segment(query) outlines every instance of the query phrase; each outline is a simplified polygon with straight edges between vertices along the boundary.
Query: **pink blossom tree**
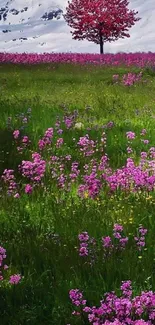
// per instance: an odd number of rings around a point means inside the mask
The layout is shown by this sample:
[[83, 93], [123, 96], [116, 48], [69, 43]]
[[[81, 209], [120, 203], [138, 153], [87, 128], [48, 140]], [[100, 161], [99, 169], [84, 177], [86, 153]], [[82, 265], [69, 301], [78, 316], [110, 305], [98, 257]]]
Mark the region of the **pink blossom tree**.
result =
[[106, 42], [116, 41], [120, 38], [130, 37], [128, 30], [141, 18], [137, 17], [138, 12], [128, 9], [129, 1], [127, 0], [73, 0], [68, 2], [68, 6], [66, 9], [66, 14], [64, 14], [64, 18], [68, 24], [75, 31], [71, 31], [73, 39], [82, 40], [86, 39], [100, 45], [100, 53], [103, 54], [104, 44]]

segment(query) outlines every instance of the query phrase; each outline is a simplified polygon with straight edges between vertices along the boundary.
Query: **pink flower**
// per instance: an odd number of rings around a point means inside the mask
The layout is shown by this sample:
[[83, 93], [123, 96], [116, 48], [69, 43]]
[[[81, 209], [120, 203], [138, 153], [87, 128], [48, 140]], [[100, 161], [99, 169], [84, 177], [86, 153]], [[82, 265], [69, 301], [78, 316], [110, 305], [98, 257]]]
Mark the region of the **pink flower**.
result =
[[131, 140], [135, 139], [135, 133], [131, 131], [127, 132], [126, 133], [127, 139]]
[[147, 158], [147, 152], [141, 152], [141, 158], [143, 159]]
[[131, 147], [127, 147], [127, 153], [129, 154], [133, 152], [132, 148]]
[[13, 133], [13, 135], [14, 139], [18, 139], [19, 135], [20, 135], [20, 131], [19, 130], [15, 130]]
[[145, 135], [147, 133], [146, 129], [142, 129], [141, 133], [139, 134], [141, 135]]
[[28, 136], [24, 136], [22, 139], [22, 141], [25, 145], [26, 144], [30, 141], [29, 140]]
[[63, 138], [59, 138], [58, 140], [57, 138], [56, 147], [59, 148], [63, 145], [64, 141]]
[[14, 196], [14, 198], [20, 198], [19, 192], [18, 194], [17, 192]]
[[42, 150], [47, 146], [51, 144], [53, 136], [54, 131], [53, 128], [48, 128], [45, 132], [43, 138], [38, 141], [38, 145], [40, 150]]
[[27, 194], [31, 194], [33, 189], [33, 187], [29, 184], [28, 183], [25, 187], [25, 193]]
[[28, 120], [25, 116], [25, 119], [24, 117], [22, 121], [25, 125], [28, 121]]
[[145, 139], [145, 140], [142, 139], [141, 141], [145, 144], [149, 144], [149, 140]]
[[13, 274], [15, 275], [11, 275], [10, 278], [9, 283], [12, 284], [18, 284], [19, 283], [21, 279], [21, 275], [19, 274]]

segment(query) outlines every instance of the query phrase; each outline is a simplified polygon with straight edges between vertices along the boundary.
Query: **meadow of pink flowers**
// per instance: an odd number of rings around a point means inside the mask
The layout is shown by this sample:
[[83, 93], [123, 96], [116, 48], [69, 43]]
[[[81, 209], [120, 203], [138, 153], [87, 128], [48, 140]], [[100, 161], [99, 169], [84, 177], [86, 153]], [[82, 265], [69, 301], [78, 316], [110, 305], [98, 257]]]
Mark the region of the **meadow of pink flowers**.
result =
[[[38, 313], [38, 304], [41, 305], [41, 314], [55, 325], [59, 316], [59, 324], [74, 325], [155, 325], [155, 296], [154, 287], [150, 285], [149, 279], [154, 279], [154, 246], [152, 237], [154, 233], [154, 216], [153, 212], [155, 201], [154, 191], [155, 187], [155, 146], [153, 142], [153, 120], [152, 115], [146, 117], [146, 128], [138, 116], [135, 123], [135, 114], [132, 121], [116, 121], [107, 118], [105, 123], [96, 125], [92, 118], [95, 113], [90, 105], [81, 110], [68, 108], [63, 104], [61, 113], [52, 122], [47, 117], [48, 127], [41, 126], [35, 134], [36, 121], [39, 116], [33, 114], [36, 109], [30, 108], [16, 114], [9, 110], [5, 116], [5, 130], [10, 136], [12, 156], [8, 167], [3, 168], [0, 178], [0, 198], [2, 202], [2, 226], [6, 226], [0, 248], [0, 289], [7, 312], [16, 304], [7, 298], [12, 293], [15, 300], [18, 291], [17, 308], [19, 303], [22, 313], [24, 309], [30, 320], [35, 325], [34, 315]], [[93, 54], [67, 54], [63, 53], [27, 54], [0, 53], [0, 64], [26, 64], [33, 65], [42, 63], [89, 64], [96, 65], [138, 67], [138, 72], [127, 72], [113, 74], [109, 83], [111, 89], [121, 88], [129, 94], [144, 82], [143, 73], [145, 67], [155, 67], [155, 53], [124, 53], [99, 55]], [[51, 301], [54, 295], [54, 323], [49, 309], [53, 307]], [[31, 312], [27, 309], [32, 296]], [[96, 285], [100, 285], [100, 296], [96, 290]], [[6, 248], [11, 250], [12, 254], [6, 255]], [[9, 248], [12, 236], [14, 246]], [[113, 282], [114, 286], [113, 291], [108, 290]], [[14, 238], [14, 222], [17, 233]], [[40, 114], [47, 114], [44, 108]], [[5, 306], [2, 315], [6, 316]], [[20, 293], [24, 289], [24, 298]], [[63, 310], [62, 304], [67, 301]], [[7, 310], [7, 300], [10, 306]], [[47, 291], [49, 295], [46, 301]], [[100, 230], [103, 235], [99, 236]], [[49, 219], [46, 219], [49, 212]]]
[[106, 54], [102, 55], [96, 54], [87, 54], [65, 53], [52, 53], [36, 54], [24, 53], [20, 54], [16, 53], [0, 53], [0, 63], [28, 64], [51, 63], [63, 63], [86, 64], [88, 63], [96, 65], [106, 65], [115, 66], [122, 65], [131, 66], [133, 65], [139, 67], [153, 66], [154, 68], [155, 62], [155, 53], [150, 52], [146, 53], [140, 53], [130, 53]]

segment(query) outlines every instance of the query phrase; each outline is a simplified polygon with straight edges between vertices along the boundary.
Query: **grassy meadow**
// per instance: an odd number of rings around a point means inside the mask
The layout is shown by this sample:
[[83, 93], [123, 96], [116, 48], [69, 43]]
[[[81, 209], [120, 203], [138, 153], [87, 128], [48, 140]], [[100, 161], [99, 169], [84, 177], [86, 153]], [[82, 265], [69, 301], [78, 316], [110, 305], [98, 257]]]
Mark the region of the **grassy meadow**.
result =
[[[0, 64], [0, 173], [1, 177], [0, 182], [0, 245], [6, 249], [6, 263], [9, 267], [4, 276], [5, 280], [0, 282], [0, 321], [2, 325], [78, 325], [89, 324], [87, 317], [72, 315], [74, 308], [69, 297], [69, 290], [79, 288], [91, 306], [97, 306], [106, 292], [115, 291], [119, 294], [119, 289], [122, 281], [131, 280], [135, 296], [143, 290], [155, 290], [155, 190], [149, 187], [152, 181], [146, 176], [143, 184], [138, 186], [137, 177], [126, 190], [114, 172], [119, 171], [123, 177], [122, 169], [128, 159], [132, 157], [137, 167], [142, 157], [140, 153], [145, 152], [149, 161], [155, 158], [149, 158], [150, 150], [155, 144], [155, 73], [151, 69], [131, 67], [108, 67], [88, 65], [58, 64], [23, 65]], [[137, 74], [142, 70], [142, 80], [129, 86], [113, 81], [113, 75], [118, 74], [120, 79], [129, 72]], [[86, 231], [93, 240], [89, 243], [91, 247], [85, 256], [79, 255], [80, 244], [78, 235]], [[22, 161], [32, 162], [32, 155], [35, 151], [40, 154], [42, 160], [36, 172], [32, 167], [30, 175], [26, 177], [26, 170], [32, 166], [21, 168]], [[137, 249], [135, 237], [141, 224], [147, 231], [146, 242], [142, 249]], [[128, 238], [127, 243], [121, 246], [118, 238], [114, 234], [113, 228], [116, 223], [123, 226], [122, 238]], [[102, 237], [113, 237], [114, 249], [107, 255]], [[7, 280], [10, 274], [20, 274], [22, 278], [18, 285], [10, 285]], [[3, 177], [5, 169], [13, 171], [16, 185], [10, 189], [11, 181]], [[48, 137], [45, 133], [48, 128], [54, 128], [54, 134], [50, 142], [45, 143]], [[101, 168], [103, 154], [108, 158], [108, 167]], [[92, 172], [96, 173], [93, 179], [83, 178], [84, 174], [89, 176]], [[13, 136], [14, 130], [19, 130], [20, 136]], [[37, 145], [39, 139], [43, 139], [42, 148]], [[38, 176], [40, 180], [32, 178], [33, 171]], [[127, 132], [133, 132], [135, 136], [127, 137]], [[112, 173], [116, 180], [111, 180], [108, 173]], [[152, 169], [148, 172], [153, 178], [155, 173]], [[146, 169], [155, 167], [147, 162]], [[117, 183], [116, 189], [111, 188]], [[134, 173], [138, 172], [135, 166]], [[73, 166], [73, 162], [79, 164]], [[23, 141], [24, 136], [28, 137]]]

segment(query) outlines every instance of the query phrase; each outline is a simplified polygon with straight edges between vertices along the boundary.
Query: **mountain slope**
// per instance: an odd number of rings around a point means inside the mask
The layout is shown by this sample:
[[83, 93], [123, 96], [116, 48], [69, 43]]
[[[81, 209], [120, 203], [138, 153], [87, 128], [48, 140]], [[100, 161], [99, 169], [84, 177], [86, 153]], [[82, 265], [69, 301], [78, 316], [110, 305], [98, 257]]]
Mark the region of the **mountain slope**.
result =
[[[26, 0], [22, 1], [18, 0], [0, 0], [0, 30], [1, 50], [8, 50], [22, 48], [23, 42], [25, 42], [31, 47], [35, 44], [34, 40], [39, 38], [44, 35], [48, 33], [52, 30], [52, 26], [51, 22], [61, 20], [63, 11], [57, 4], [48, 0], [44, 1], [30, 0]], [[43, 46], [43, 42], [37, 41], [38, 45]]]

